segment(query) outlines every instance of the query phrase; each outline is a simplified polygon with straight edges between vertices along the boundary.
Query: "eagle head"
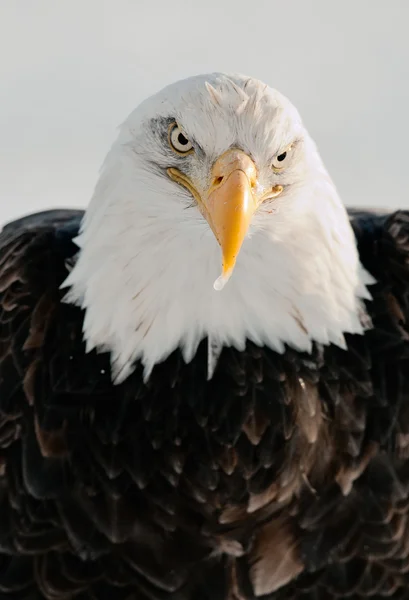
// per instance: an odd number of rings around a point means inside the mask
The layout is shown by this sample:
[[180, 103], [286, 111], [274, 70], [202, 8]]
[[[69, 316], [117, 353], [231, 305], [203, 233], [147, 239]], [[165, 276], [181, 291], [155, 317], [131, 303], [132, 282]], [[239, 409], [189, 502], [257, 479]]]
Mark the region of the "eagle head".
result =
[[88, 348], [110, 350], [115, 381], [120, 382], [131, 372], [137, 360], [143, 361], [146, 379], [154, 366], [179, 347], [186, 361], [191, 361], [201, 340], [207, 336], [212, 349], [229, 345], [243, 350], [248, 340], [282, 352], [286, 344], [302, 351], [310, 351], [313, 342], [344, 346], [344, 333], [362, 333], [362, 298], [370, 297], [366, 287], [372, 280], [361, 266], [348, 216], [315, 146], [294, 106], [280, 93], [257, 80], [245, 76], [216, 73], [178, 81], [140, 104], [122, 125], [118, 137], [107, 156], [76, 242], [79, 247], [77, 262], [63, 285], [69, 289], [65, 300], [85, 308], [84, 333]]

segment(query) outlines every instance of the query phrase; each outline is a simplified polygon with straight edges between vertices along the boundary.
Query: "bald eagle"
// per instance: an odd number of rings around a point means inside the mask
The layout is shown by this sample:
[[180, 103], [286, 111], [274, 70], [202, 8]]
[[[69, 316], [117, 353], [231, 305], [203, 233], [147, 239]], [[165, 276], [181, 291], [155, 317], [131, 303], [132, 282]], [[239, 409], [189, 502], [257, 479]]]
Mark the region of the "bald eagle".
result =
[[297, 111], [284, 96], [253, 78], [216, 74], [195, 77], [173, 84], [141, 104], [122, 125], [117, 139], [107, 156], [87, 211], [57, 210], [30, 215], [5, 226], [0, 236], [0, 598], [23, 600], [254, 600], [310, 600], [374, 598], [409, 599], [409, 213], [347, 212]]

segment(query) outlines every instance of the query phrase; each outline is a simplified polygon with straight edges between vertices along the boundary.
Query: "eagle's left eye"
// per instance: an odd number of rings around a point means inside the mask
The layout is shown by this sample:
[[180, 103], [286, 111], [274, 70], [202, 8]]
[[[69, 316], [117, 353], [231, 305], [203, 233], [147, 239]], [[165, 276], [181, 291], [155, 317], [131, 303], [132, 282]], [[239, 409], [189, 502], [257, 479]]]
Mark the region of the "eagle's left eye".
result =
[[169, 143], [172, 149], [177, 153], [183, 155], [187, 154], [193, 151], [193, 146], [192, 144], [185, 135], [178, 124], [175, 122], [170, 125], [168, 135]]
[[275, 156], [272, 162], [272, 166], [274, 170], [282, 170], [288, 166], [290, 159], [291, 151], [292, 147], [290, 146], [283, 152], [281, 152]]

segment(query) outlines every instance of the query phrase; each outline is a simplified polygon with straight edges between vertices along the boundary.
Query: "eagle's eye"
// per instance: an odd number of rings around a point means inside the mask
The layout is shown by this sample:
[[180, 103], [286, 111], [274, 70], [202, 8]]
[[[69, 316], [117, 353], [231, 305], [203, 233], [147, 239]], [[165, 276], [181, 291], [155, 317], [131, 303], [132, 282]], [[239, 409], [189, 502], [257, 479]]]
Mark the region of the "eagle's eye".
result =
[[277, 171], [280, 171], [287, 167], [289, 163], [290, 159], [291, 151], [292, 147], [290, 145], [285, 151], [278, 154], [273, 158], [272, 165], [273, 169]]
[[193, 147], [192, 143], [188, 140], [179, 126], [175, 121], [169, 127], [168, 133], [168, 137], [169, 143], [172, 149], [177, 153], [181, 155], [185, 155], [193, 151]]

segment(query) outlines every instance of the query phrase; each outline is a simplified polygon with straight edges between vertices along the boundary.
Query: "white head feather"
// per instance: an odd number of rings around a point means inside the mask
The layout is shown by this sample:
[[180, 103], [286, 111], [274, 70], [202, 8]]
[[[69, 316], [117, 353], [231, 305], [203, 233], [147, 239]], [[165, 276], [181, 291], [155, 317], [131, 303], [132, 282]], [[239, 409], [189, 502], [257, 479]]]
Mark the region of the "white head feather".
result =
[[[136, 360], [142, 360], [147, 378], [154, 366], [179, 346], [187, 363], [193, 358], [201, 340], [207, 336], [212, 349], [228, 345], [244, 350], [246, 339], [282, 352], [285, 344], [309, 352], [313, 341], [344, 346], [344, 333], [364, 333], [360, 317], [361, 299], [370, 297], [366, 286], [374, 281], [361, 267], [349, 219], [317, 151], [296, 110], [284, 96], [256, 80], [243, 77], [212, 74], [177, 82], [141, 104], [121, 126], [119, 135], [107, 157], [76, 242], [80, 249], [77, 262], [64, 284], [69, 290], [65, 300], [85, 308], [84, 334], [88, 350], [95, 348], [111, 351], [114, 380], [119, 382], [129, 375]], [[257, 167], [259, 185], [266, 189], [277, 184], [284, 186], [284, 191], [277, 199], [261, 204], [254, 217], [230, 281], [220, 293], [212, 286], [221, 269], [221, 251], [213, 233], [189, 192], [169, 178], [165, 169], [176, 166], [193, 178], [199, 192], [208, 188], [212, 164], [221, 154], [232, 146], [241, 148], [252, 157]], [[168, 145], [167, 130], [170, 120], [176, 120], [197, 150], [184, 158], [176, 155]], [[290, 165], [280, 174], [271, 169], [271, 159], [295, 140]]]

